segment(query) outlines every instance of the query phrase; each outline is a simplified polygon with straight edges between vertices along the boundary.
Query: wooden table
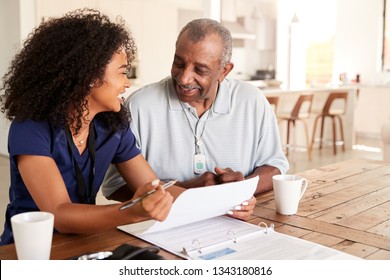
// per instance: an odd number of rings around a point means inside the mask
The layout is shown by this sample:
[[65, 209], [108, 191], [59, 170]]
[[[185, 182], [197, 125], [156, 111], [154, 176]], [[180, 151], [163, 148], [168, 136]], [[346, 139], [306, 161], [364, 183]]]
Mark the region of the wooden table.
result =
[[[276, 214], [272, 191], [257, 197], [257, 205], [253, 217], [250, 222], [256, 224], [260, 222], [273, 223], [276, 231], [308, 240], [366, 259], [390, 259], [390, 163], [361, 159], [354, 159], [306, 171], [298, 174], [308, 179], [309, 186], [300, 203], [298, 214], [291, 216], [285, 216]], [[66, 235], [54, 234], [51, 256], [52, 259], [66, 259], [89, 252], [104, 251], [109, 251], [124, 243], [147, 247], [148, 243], [115, 229], [92, 235]], [[16, 259], [16, 248], [12, 245], [0, 246], [0, 259]], [[181, 258], [164, 251], [160, 252], [166, 259], [179, 259]]]
[[298, 173], [309, 180], [308, 188], [301, 200], [297, 214], [292, 216], [276, 215], [272, 192], [257, 198], [257, 205], [254, 215], [276, 225], [274, 230], [321, 244], [366, 259], [390, 259], [390, 163], [361, 159], [354, 159]]

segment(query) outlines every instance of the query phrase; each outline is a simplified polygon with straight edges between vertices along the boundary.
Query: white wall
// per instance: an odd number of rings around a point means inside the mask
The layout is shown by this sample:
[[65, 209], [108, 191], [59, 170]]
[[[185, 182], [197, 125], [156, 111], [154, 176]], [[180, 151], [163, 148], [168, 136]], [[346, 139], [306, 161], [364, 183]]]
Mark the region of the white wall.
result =
[[[351, 77], [359, 73], [363, 84], [390, 84], [390, 73], [385, 73], [381, 71], [381, 64], [383, 21], [383, 0], [336, 0], [336, 7], [335, 39], [334, 54], [333, 81], [337, 80], [339, 73], [347, 72]], [[288, 50], [289, 26], [295, 11], [299, 12], [308, 0], [277, 0], [278, 6], [277, 45], [278, 43], [277, 56], [277, 68], [278, 79], [285, 81], [288, 80], [288, 69], [285, 62], [288, 61]], [[311, 9], [312, 14], [320, 12], [318, 19], [323, 23], [326, 19], [323, 18], [321, 12]], [[309, 3], [314, 4], [315, 0]], [[311, 24], [317, 24], [316, 21]]]
[[[10, 0], [0, 0], [0, 32], [1, 36], [0, 45], [0, 76], [2, 77], [7, 71], [9, 66], [9, 62], [21, 45], [22, 40], [25, 38], [25, 30], [31, 29], [31, 16], [29, 16], [29, 12], [21, 7], [20, 1]], [[4, 115], [0, 113], [0, 155], [8, 155], [7, 144], [9, 125], [9, 121], [5, 119]], [[34, 11], [34, 9], [31, 10], [34, 1], [32, 1], [27, 4], [30, 11]], [[19, 19], [23, 17], [23, 21]]]
[[385, 73], [381, 72], [382, 32], [383, 26], [383, 0], [337, 0], [337, 25], [335, 41], [334, 75], [338, 75], [338, 73], [346, 72], [351, 74], [358, 73], [361, 75], [361, 83], [368, 84], [385, 83], [390, 80], [390, 75]]
[[[145, 84], [157, 81], [170, 74], [170, 70], [174, 52], [175, 43], [178, 32], [178, 11], [181, 9], [188, 9], [202, 11], [203, 7], [203, 1], [197, 0], [112, 0], [70, 0], [66, 1], [52, 0], [35, 0], [37, 4], [36, 14], [38, 19], [43, 17], [60, 16], [69, 11], [79, 8], [87, 7], [98, 9], [102, 12], [107, 14], [113, 18], [119, 15], [123, 17], [133, 33], [137, 44], [138, 52], [138, 76], [142, 78], [136, 82], [140, 83], [133, 86]], [[52, 4], [56, 1], [56, 5]]]
[[[2, 39], [0, 43], [1, 48], [0, 57], [0, 76], [3, 77], [9, 66], [10, 60], [20, 48], [23, 41], [36, 25], [35, 16], [35, 0], [26, 1], [24, 0], [0, 0], [0, 34], [2, 34]], [[8, 133], [10, 122], [6, 119], [2, 113], [0, 116], [0, 155], [8, 155], [7, 143]]]

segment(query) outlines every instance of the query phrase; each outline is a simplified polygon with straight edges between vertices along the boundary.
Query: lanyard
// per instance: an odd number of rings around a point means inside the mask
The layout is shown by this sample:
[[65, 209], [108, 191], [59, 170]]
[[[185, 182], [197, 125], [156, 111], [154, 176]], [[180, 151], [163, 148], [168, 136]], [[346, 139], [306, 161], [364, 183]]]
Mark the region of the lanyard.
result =
[[211, 114], [212, 106], [208, 109], [208, 112], [206, 120], [204, 121], [204, 125], [202, 131], [199, 136], [197, 135], [198, 125], [200, 121], [200, 119], [198, 119], [196, 124], [195, 126], [195, 130], [193, 129], [189, 118], [187, 115], [187, 110], [182, 103], [181, 101], [180, 104], [183, 110], [188, 123], [193, 135], [195, 139], [195, 154], [201, 154], [200, 147], [203, 143], [202, 139], [205, 128], [208, 120]]
[[202, 139], [206, 126], [208, 120], [211, 114], [212, 109], [212, 105], [208, 110], [208, 111], [206, 119], [204, 122], [203, 128], [198, 137], [197, 131], [198, 133], [198, 127], [200, 120], [201, 119], [198, 119], [195, 126], [195, 130], [193, 129], [189, 118], [187, 115], [188, 113], [181, 101], [180, 103], [184, 111], [184, 114], [187, 120], [191, 130], [195, 139], [195, 154], [193, 158], [193, 169], [194, 173], [199, 175], [200, 174], [204, 173], [206, 170], [206, 157], [205, 155], [201, 153], [201, 145], [203, 144]]
[[86, 184], [85, 179], [77, 162], [74, 156], [72, 145], [75, 146], [74, 142], [71, 135], [69, 128], [65, 129], [67, 140], [68, 148], [70, 151], [74, 164], [75, 172], [78, 188], [79, 195], [81, 196], [83, 202], [87, 204], [95, 204], [96, 200], [96, 192], [93, 191], [94, 180], [95, 176], [95, 137], [94, 124], [92, 120], [89, 129], [88, 144], [88, 148], [89, 154], [91, 161], [90, 184], [88, 190]]

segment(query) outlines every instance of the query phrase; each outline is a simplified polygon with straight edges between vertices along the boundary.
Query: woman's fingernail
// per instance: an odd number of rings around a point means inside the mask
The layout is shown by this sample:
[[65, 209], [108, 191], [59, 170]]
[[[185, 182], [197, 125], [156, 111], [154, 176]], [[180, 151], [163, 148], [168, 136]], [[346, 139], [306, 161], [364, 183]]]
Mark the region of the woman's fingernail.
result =
[[156, 179], [152, 181], [151, 184], [152, 186], [157, 187], [159, 184], [160, 180], [158, 179]]
[[242, 204], [243, 206], [247, 206], [249, 203], [246, 201], [245, 200]]
[[235, 206], [234, 209], [237, 210], [241, 210], [243, 208], [240, 206]]
[[227, 211], [226, 214], [231, 215], [233, 215], [233, 211]]

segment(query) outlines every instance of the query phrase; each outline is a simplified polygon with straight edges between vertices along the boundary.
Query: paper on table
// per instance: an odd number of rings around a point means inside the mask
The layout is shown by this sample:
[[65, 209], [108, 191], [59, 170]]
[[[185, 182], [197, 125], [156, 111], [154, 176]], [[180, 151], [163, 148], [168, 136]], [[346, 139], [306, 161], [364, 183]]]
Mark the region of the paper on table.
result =
[[176, 200], [173, 205], [167, 218], [162, 222], [152, 220], [120, 227], [135, 235], [160, 231], [171, 228], [226, 214], [227, 210], [232, 210], [232, 207], [239, 205], [244, 201], [252, 197], [257, 187], [259, 176], [247, 180], [219, 185], [190, 189], [183, 192]]

